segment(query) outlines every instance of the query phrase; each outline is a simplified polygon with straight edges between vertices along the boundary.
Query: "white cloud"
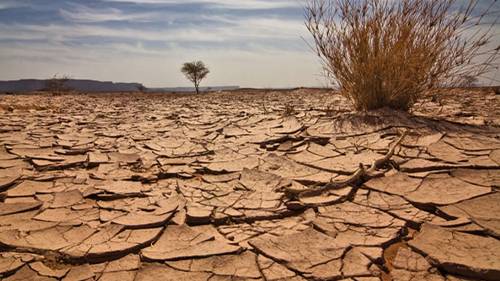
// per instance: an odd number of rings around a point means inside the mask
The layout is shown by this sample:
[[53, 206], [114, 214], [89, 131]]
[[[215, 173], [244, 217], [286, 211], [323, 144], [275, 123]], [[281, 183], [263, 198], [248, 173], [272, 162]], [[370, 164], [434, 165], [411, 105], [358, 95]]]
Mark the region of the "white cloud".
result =
[[225, 19], [218, 17], [215, 20], [224, 20], [225, 24], [218, 26], [211, 26], [207, 25], [197, 26], [188, 26], [176, 29], [153, 30], [134, 28], [135, 27], [117, 28], [82, 24], [70, 25], [53, 24], [45, 26], [29, 24], [0, 24], [0, 32], [3, 38], [13, 40], [48, 40], [61, 41], [77, 39], [83, 37], [97, 37], [133, 40], [163, 41], [167, 43], [180, 41], [203, 42], [226, 42], [259, 43], [259, 40], [272, 39], [278, 41], [287, 39], [300, 40], [300, 36], [305, 36], [307, 31], [300, 21], [282, 19], [262, 18], [252, 18], [239, 20]]
[[84, 23], [93, 23], [109, 21], [142, 21], [144, 22], [151, 21], [158, 16], [158, 13], [151, 12], [147, 13], [126, 13], [120, 10], [115, 8], [97, 9], [90, 8], [86, 6], [82, 5], [74, 4], [74, 9], [70, 11], [69, 10], [61, 9], [59, 11], [62, 17], [68, 20], [73, 22]]
[[277, 8], [298, 7], [302, 7], [303, 3], [299, 0], [275, 0], [271, 1], [267, 0], [104, 0], [110, 2], [125, 2], [141, 4], [174, 4], [197, 3], [210, 4], [216, 7], [220, 8], [243, 9], [268, 9]]

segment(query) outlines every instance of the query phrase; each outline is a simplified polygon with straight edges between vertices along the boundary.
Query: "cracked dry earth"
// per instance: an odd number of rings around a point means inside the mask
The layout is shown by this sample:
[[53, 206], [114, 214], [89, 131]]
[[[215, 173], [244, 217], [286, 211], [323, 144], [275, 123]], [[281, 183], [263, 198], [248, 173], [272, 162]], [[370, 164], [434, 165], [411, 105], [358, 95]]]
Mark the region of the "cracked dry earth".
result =
[[238, 280], [282, 280], [419, 281], [500, 280], [500, 180], [499, 97], [487, 91], [451, 93], [439, 102], [425, 101], [409, 115], [390, 111], [378, 111], [365, 114], [349, 112], [347, 102], [338, 96], [306, 90], [286, 92], [214, 93], [200, 96], [134, 95], [3, 96], [1, 102], [11, 107], [0, 113], [0, 280], [94, 280], [107, 281], [184, 280], [195, 281]]

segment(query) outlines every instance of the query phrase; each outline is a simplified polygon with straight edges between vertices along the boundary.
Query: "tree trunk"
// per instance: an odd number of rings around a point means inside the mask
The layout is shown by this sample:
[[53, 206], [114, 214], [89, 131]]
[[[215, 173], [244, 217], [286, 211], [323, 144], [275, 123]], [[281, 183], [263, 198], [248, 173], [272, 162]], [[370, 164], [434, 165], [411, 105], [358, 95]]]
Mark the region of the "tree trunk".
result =
[[197, 94], [199, 94], [199, 82], [195, 81], [194, 85], [195, 84], [196, 95]]
[[200, 85], [200, 81], [199, 83], [198, 79], [195, 79], [194, 83], [194, 87], [196, 90], [196, 94], [199, 94], [200, 92], [200, 88], [199, 90]]

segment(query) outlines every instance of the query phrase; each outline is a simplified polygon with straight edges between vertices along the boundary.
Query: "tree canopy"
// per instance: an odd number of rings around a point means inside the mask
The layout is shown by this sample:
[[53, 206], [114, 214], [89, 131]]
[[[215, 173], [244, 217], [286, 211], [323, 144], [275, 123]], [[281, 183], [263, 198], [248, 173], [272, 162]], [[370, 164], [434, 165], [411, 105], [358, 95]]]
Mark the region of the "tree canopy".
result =
[[181, 69], [181, 71], [186, 77], [189, 80], [194, 84], [196, 91], [196, 93], [199, 93], [199, 86], [201, 82], [210, 72], [209, 70], [202, 61], [196, 61], [192, 62], [188, 62], [184, 63]]

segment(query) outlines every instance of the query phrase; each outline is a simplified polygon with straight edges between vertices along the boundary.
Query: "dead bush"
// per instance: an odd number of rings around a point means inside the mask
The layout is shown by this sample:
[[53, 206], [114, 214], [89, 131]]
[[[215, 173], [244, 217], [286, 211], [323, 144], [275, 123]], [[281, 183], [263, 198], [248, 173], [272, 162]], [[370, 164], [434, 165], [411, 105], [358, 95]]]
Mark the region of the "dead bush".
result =
[[44, 91], [50, 92], [55, 95], [59, 95], [64, 92], [68, 92], [72, 89], [65, 84], [72, 78], [70, 76], [66, 75], [59, 76], [56, 74], [51, 78], [46, 80], [45, 83]]
[[314, 40], [314, 48], [321, 59], [325, 70], [335, 87], [353, 102], [357, 110], [367, 110], [385, 107], [408, 110], [424, 92], [442, 87], [451, 87], [463, 84], [463, 80], [480, 77], [496, 67], [500, 47], [491, 46], [492, 29], [498, 16], [490, 12], [495, 0], [484, 7], [485, 1], [472, 0], [465, 6], [457, 6], [463, 1], [451, 0], [328, 0], [308, 0], [305, 11], [306, 25]]

